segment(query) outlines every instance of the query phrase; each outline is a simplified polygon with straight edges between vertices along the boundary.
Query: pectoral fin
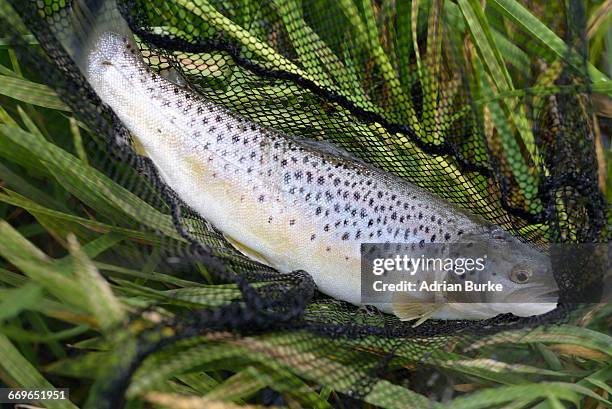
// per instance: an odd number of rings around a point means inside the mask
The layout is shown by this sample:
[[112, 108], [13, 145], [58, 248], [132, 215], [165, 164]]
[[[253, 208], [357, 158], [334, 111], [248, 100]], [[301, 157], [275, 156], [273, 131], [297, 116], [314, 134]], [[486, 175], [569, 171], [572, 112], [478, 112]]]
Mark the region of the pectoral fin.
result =
[[143, 146], [137, 138], [132, 138], [132, 147], [135, 151], [138, 154], [142, 156], [148, 156], [146, 151]]
[[265, 257], [256, 251], [245, 245], [239, 241], [225, 234], [224, 235], [225, 239], [235, 248], [241, 253], [253, 260], [266, 265], [270, 266], [271, 264]]
[[394, 297], [393, 304], [393, 313], [402, 321], [407, 321], [418, 320], [413, 325], [413, 327], [420, 325], [430, 318], [444, 307], [444, 305], [439, 303], [434, 303], [430, 301], [420, 299], [417, 297], [411, 297], [403, 293]]

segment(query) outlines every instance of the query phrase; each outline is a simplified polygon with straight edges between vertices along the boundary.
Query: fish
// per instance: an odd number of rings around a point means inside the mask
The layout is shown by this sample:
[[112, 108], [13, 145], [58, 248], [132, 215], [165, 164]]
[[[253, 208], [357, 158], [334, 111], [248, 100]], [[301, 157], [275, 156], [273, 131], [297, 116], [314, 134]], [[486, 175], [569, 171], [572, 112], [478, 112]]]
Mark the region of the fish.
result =
[[[355, 305], [362, 305], [362, 243], [449, 244], [469, 241], [489, 246], [495, 242], [504, 243], [496, 275], [477, 279], [504, 284], [504, 293], [479, 298], [467, 293], [390, 294], [375, 306], [404, 320], [447, 319], [484, 319], [508, 312], [521, 316], [542, 314], [556, 308], [558, 290], [547, 253], [521, 241], [498, 226], [402, 178], [389, 174], [347, 154], [336, 154], [338, 148], [313, 143], [252, 121], [153, 71], [144, 63], [126, 25], [116, 29], [117, 18], [111, 18], [112, 24], [98, 24], [85, 33], [76, 60], [85, 77], [98, 96], [118, 117], [156, 168], [162, 179], [187, 205], [221, 232], [235, 248], [249, 258], [284, 273], [302, 270], [311, 275], [319, 292]], [[452, 271], [442, 278], [455, 280]], [[442, 295], [445, 302], [435, 302]]]

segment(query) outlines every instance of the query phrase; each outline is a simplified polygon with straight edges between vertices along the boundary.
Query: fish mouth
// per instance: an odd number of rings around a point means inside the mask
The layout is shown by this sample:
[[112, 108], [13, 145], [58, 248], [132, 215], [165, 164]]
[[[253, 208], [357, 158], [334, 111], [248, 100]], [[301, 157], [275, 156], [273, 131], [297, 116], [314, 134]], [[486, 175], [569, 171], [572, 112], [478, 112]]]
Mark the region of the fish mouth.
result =
[[508, 295], [506, 302], [517, 303], [557, 303], [559, 298], [560, 292], [558, 288], [538, 288], [536, 289], [532, 288], [530, 289], [526, 289], [519, 291], [514, 292]]
[[556, 289], [544, 293], [537, 296], [538, 302], [549, 303], [555, 303], [558, 301], [560, 294], [560, 290]]

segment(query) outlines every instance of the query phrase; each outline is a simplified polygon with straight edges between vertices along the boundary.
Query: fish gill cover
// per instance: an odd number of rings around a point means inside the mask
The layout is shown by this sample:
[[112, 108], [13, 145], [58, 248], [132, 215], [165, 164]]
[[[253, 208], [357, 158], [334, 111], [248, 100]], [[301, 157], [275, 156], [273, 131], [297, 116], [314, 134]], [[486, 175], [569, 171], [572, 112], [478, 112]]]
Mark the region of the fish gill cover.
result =
[[[82, 204], [86, 216], [66, 215], [80, 241], [94, 240], [93, 232], [108, 233], [82, 250], [71, 235], [67, 242], [73, 261], [86, 270], [102, 271], [113, 285], [112, 290], [92, 275], [85, 278], [100, 295], [75, 294], [71, 304], [81, 304], [104, 337], [84, 339], [78, 349], [95, 350], [51, 365], [57, 375], [87, 374], [95, 381], [84, 399], [92, 407], [112, 407], [141, 398], [164, 406], [171, 395], [185, 406], [189, 401], [171, 394], [206, 395], [198, 404], [205, 405], [235, 393], [237, 401], [263, 389], [261, 402], [327, 407], [330, 392], [348, 407], [360, 402], [382, 407], [431, 407], [448, 398], [450, 379], [439, 375], [450, 372], [470, 382], [455, 387], [455, 406], [464, 407], [506, 403], [527, 392], [526, 406], [552, 391], [536, 392], [507, 385], [507, 394], [462, 396], [460, 392], [479, 388], [479, 382], [513, 385], [522, 376], [550, 379], [566, 375], [530, 365], [530, 352], [519, 345], [534, 343], [549, 362], [555, 360], [544, 344], [560, 338], [568, 345], [583, 335], [562, 323], [585, 316], [578, 304], [601, 285], [600, 269], [568, 268], [554, 271], [561, 291], [559, 307], [545, 315], [523, 318], [505, 314], [486, 320], [428, 320], [418, 325], [369, 308], [360, 308], [316, 292], [314, 282], [306, 272], [279, 273], [244, 256], [168, 186], [113, 110], [99, 98], [66, 50], [63, 38], [71, 29], [72, 2], [60, 0], [14, 1], [3, 9], [6, 34], [12, 35], [18, 57], [62, 97], [60, 101], [45, 88], [47, 98], [33, 103], [74, 114], [74, 132], [84, 139], [74, 156], [64, 149], [68, 141], [52, 142], [27, 121], [25, 130], [4, 120], [1, 132], [22, 165], [33, 151], [37, 163]], [[536, 246], [551, 244], [608, 243], [610, 236], [604, 177], [599, 173], [591, 93], [610, 94], [610, 80], [586, 60], [587, 22], [583, 3], [571, 1], [565, 6], [498, 0], [488, 2], [485, 11], [477, 1], [370, 2], [303, 0], [239, 1], [117, 0], [117, 7], [137, 39], [137, 47], [151, 70], [251, 121], [299, 138], [329, 142], [373, 166], [400, 177], [478, 215]], [[48, 223], [64, 208], [53, 199], [46, 210], [19, 193], [6, 190], [1, 200], [22, 207]], [[37, 270], [14, 253], [27, 247], [0, 248], [1, 255], [25, 272]], [[93, 264], [90, 260], [120, 240], [128, 243], [115, 257]], [[601, 333], [591, 340], [597, 359], [609, 359], [610, 349]], [[156, 275], [143, 281], [120, 278], [138, 273], [144, 263]], [[18, 232], [3, 224], [4, 237], [18, 237]], [[23, 43], [31, 31], [40, 48]], [[256, 384], [252, 392], [231, 390], [245, 384]], [[486, 349], [510, 342], [503, 350]], [[94, 13], [99, 2], [89, 1]], [[62, 281], [61, 272], [51, 278]]]

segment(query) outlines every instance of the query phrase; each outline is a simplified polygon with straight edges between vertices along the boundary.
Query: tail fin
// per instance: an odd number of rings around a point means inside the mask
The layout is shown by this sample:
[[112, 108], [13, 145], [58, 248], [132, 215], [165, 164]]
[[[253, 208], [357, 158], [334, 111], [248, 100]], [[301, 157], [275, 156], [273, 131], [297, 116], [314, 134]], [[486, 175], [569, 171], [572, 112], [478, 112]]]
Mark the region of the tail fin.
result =
[[132, 32], [118, 10], [115, 0], [74, 0], [72, 5], [64, 11], [70, 15], [65, 16], [61, 25], [52, 25], [56, 34], [62, 45], [84, 74], [87, 74], [87, 56], [102, 33], [113, 32], [127, 39], [135, 45]]

